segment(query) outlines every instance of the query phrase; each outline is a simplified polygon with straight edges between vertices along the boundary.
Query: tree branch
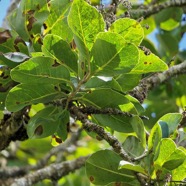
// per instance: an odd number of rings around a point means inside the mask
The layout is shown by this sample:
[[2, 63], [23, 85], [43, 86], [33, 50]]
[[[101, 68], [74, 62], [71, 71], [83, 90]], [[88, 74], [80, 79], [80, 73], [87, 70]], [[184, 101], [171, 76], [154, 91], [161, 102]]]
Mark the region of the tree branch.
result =
[[87, 115], [83, 114], [76, 106], [72, 106], [71, 108], [71, 112], [76, 115], [78, 120], [82, 121], [83, 125], [83, 128], [89, 132], [93, 132], [97, 134], [98, 134], [99, 138], [100, 137], [109, 143], [109, 144], [117, 154], [119, 154], [123, 159], [131, 162], [131, 157], [126, 153], [121, 144], [116, 137], [112, 136], [110, 133], [105, 131], [104, 128], [94, 123], [87, 119]]
[[81, 157], [75, 160], [70, 161], [66, 161], [62, 163], [52, 164], [46, 167], [29, 174], [22, 178], [17, 179], [10, 185], [13, 186], [31, 186], [36, 183], [37, 183], [42, 180], [46, 179], [57, 180], [69, 174], [69, 173], [74, 171], [84, 166], [85, 162], [89, 156], [83, 156], [85, 157]]
[[[186, 6], [186, 0], [169, 0], [167, 1], [162, 3], [156, 4], [154, 4], [150, 6], [146, 6], [143, 8], [138, 9], [134, 10], [134, 9], [128, 11], [131, 17], [132, 18], [137, 19], [141, 17], [146, 18], [150, 17], [150, 16], [159, 12], [164, 9], [171, 7], [181, 7]], [[127, 17], [125, 16], [127, 15], [123, 14], [119, 17]]]
[[0, 178], [4, 179], [17, 177], [19, 176], [23, 176], [29, 172], [29, 171], [33, 170], [37, 170], [42, 168], [47, 165], [48, 162], [51, 157], [51, 156], [56, 155], [60, 152], [62, 151], [65, 152], [72, 152], [76, 149], [75, 146], [76, 143], [79, 138], [81, 131], [80, 129], [77, 133], [73, 133], [71, 137], [72, 138], [67, 139], [64, 143], [61, 144], [56, 147], [52, 148], [43, 158], [38, 161], [36, 165], [30, 165], [22, 167], [16, 167], [6, 168], [0, 169]]
[[1, 140], [0, 147], [0, 151], [6, 148], [12, 140], [13, 141], [20, 140], [20, 141], [24, 140], [28, 138], [26, 130], [24, 125], [27, 123], [28, 115], [28, 110], [27, 112], [28, 107], [25, 107], [25, 108], [17, 112], [13, 113], [9, 113], [9, 112], [4, 114], [4, 116], [3, 120], [0, 120], [0, 142]]
[[129, 92], [130, 94], [131, 95], [140, 101], [141, 104], [147, 96], [148, 91], [152, 89], [160, 84], [177, 75], [184, 74], [186, 74], [186, 61], [183, 62], [177, 65], [170, 67], [168, 70], [161, 73], [157, 73], [148, 78], [146, 78], [142, 79], [139, 85], [135, 87], [132, 91]]

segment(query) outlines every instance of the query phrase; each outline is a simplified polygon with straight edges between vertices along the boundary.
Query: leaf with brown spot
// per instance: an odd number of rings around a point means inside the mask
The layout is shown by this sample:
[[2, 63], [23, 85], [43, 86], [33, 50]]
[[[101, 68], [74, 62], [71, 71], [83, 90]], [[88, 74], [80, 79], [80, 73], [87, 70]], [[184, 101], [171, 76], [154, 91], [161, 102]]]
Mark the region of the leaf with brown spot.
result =
[[5, 30], [5, 31], [0, 32], [0, 44], [1, 44], [7, 41], [7, 39], [11, 38], [12, 36], [9, 30]]
[[40, 125], [35, 129], [34, 134], [39, 136], [42, 135], [43, 131], [43, 127]]

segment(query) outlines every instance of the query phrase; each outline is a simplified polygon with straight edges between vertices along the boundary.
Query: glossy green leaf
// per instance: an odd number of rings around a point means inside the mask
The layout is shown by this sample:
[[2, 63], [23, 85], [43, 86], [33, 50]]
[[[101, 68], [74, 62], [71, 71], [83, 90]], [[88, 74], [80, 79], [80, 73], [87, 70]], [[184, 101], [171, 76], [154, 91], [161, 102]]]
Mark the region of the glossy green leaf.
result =
[[143, 29], [141, 25], [138, 21], [128, 18], [121, 18], [123, 19], [119, 19], [112, 24], [109, 31], [114, 32], [120, 34], [127, 42], [134, 43], [137, 47], [140, 44], [144, 37], [144, 33]]
[[130, 72], [133, 68], [138, 62], [139, 58], [138, 50], [136, 46], [132, 44], [126, 42], [123, 38], [123, 37], [116, 33], [109, 32], [105, 32], [103, 33], [99, 33], [97, 37], [91, 52], [92, 58], [92, 74], [97, 74], [103, 76], [109, 76], [118, 75], [118, 74]]
[[67, 42], [71, 42], [72, 40], [73, 34], [71, 30], [68, 25], [67, 21], [67, 17], [70, 7], [70, 6], [72, 3], [71, 1], [67, 0], [62, 0], [64, 1], [58, 0], [53, 0], [55, 1], [50, 1], [50, 8], [49, 6], [50, 13], [48, 17], [45, 22], [44, 34], [46, 35], [50, 33], [56, 35], [57, 35]]
[[165, 168], [169, 170], [172, 170], [176, 168], [182, 164], [185, 160], [186, 156], [186, 153], [180, 149], [176, 147], [176, 145], [173, 140], [172, 140], [168, 138], [166, 139], [162, 139], [160, 143], [159, 150], [155, 153], [158, 153], [157, 158], [154, 163], [155, 168], [160, 166]]
[[[174, 133], [175, 129], [176, 130], [182, 119], [182, 114], [178, 113], [169, 113], [161, 117], [158, 121], [159, 123], [164, 122], [165, 122], [165, 123], [161, 125], [160, 123], [160, 125], [164, 127], [164, 129], [168, 131], [168, 136], [169, 136]], [[166, 122], [166, 126], [165, 124]]]
[[86, 161], [86, 172], [89, 179], [93, 184], [104, 185], [108, 184], [112, 182], [124, 182], [129, 183], [134, 181], [135, 180], [135, 176], [133, 175], [132, 171], [122, 169], [118, 170], [119, 163], [121, 160], [121, 159], [117, 154], [112, 151], [108, 150], [103, 150], [95, 153]]
[[7, 110], [12, 111], [14, 112], [19, 110], [28, 105], [39, 103], [46, 103], [51, 101], [57, 98], [64, 96], [61, 92], [58, 91], [54, 85], [48, 84], [43, 84], [41, 87], [41, 84], [36, 84], [38, 83], [34, 84], [22, 84], [18, 85], [11, 89], [7, 96], [6, 101], [6, 106]]
[[119, 169], [126, 169], [137, 172], [144, 174], [146, 174], [145, 170], [139, 165], [134, 164], [127, 161], [122, 160], [121, 162], [120, 160]]
[[168, 70], [168, 67], [165, 62], [164, 62], [157, 56], [152, 53], [148, 55], [145, 55], [143, 51], [140, 50], [140, 59], [138, 64], [132, 69], [131, 73], [134, 74], [139, 74], [153, 72], [157, 72], [161, 71]]
[[74, 0], [69, 13], [68, 18], [68, 23], [74, 34], [78, 36], [83, 42], [87, 48], [91, 48], [93, 44], [95, 37], [99, 32], [104, 31], [104, 21], [102, 16], [95, 8], [91, 6], [83, 0]]
[[162, 138], [162, 133], [160, 125], [157, 123], [156, 123], [151, 130], [150, 135], [148, 141], [148, 150], [150, 151], [152, 148], [154, 152], [158, 146], [158, 145]]
[[70, 83], [70, 74], [68, 68], [63, 65], [56, 63], [57, 62], [53, 59], [49, 57], [34, 57], [36, 58], [32, 58], [26, 62], [18, 66], [11, 71], [11, 76], [13, 80], [22, 83], [28, 83], [47, 84], [55, 84], [65, 82]]
[[61, 38], [60, 37], [56, 35], [49, 34], [44, 38], [43, 43], [42, 50], [45, 55], [48, 56], [49, 56], [55, 59], [61, 63], [63, 63], [73, 71], [77, 73], [77, 57], [73, 51], [71, 49], [69, 44]]
[[123, 103], [128, 103], [128, 99], [125, 96], [125, 95], [117, 91], [107, 88], [99, 88], [101, 89], [96, 89], [86, 94], [81, 98], [83, 101], [89, 105], [96, 106], [94, 107], [101, 108], [116, 107], [118, 105], [125, 104]]

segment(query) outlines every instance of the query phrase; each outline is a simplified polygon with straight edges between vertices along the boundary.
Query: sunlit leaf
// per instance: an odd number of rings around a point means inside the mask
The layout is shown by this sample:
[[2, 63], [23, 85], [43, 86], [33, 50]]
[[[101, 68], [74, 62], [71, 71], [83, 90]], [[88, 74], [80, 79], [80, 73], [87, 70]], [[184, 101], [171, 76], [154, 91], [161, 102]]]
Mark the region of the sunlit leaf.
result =
[[168, 67], [164, 61], [163, 61], [157, 56], [152, 53], [151, 53], [148, 55], [147, 55], [142, 51], [140, 49], [140, 59], [138, 64], [132, 69], [131, 73], [134, 74], [139, 74], [153, 72], [157, 72], [161, 71], [168, 70]]
[[104, 31], [104, 22], [102, 16], [95, 8], [91, 6], [83, 0], [74, 0], [69, 13], [68, 18], [68, 23], [74, 34], [78, 36], [83, 42], [87, 48], [91, 48], [93, 44], [95, 37], [99, 32]]
[[139, 172], [143, 174], [146, 174], [145, 170], [139, 165], [136, 165], [127, 161], [122, 160], [121, 162], [120, 160], [119, 169], [126, 169], [131, 170], [137, 172]]
[[144, 37], [144, 32], [142, 27], [140, 23], [137, 21], [133, 19], [127, 18], [123, 18], [115, 21], [111, 26], [109, 31], [114, 32], [119, 34], [128, 42], [133, 43], [137, 46], [139, 45]]
[[59, 61], [61, 62], [59, 63], [63, 63], [72, 70], [77, 73], [77, 58], [76, 54], [72, 51], [68, 43], [58, 36], [49, 34], [44, 38], [43, 43], [42, 50], [45, 55], [48, 56], [49, 56]]
[[[91, 66], [92, 64], [92, 74], [95, 74], [103, 76], [109, 76], [118, 75], [118, 74], [130, 72], [133, 68], [138, 62], [139, 58], [138, 48], [134, 45], [126, 42], [123, 38], [123, 37], [116, 33], [108, 32], [104, 32], [106, 33], [99, 33], [97, 37], [94, 45], [91, 52], [93, 60]], [[134, 55], [129, 55], [132, 53]]]
[[155, 156], [158, 158], [155, 161], [155, 167], [161, 166], [169, 170], [172, 170], [176, 168], [182, 164], [185, 160], [186, 156], [186, 153], [180, 149], [176, 147], [176, 145], [173, 140], [169, 139], [162, 139], [159, 148], [159, 149], [156, 153], [159, 155]]

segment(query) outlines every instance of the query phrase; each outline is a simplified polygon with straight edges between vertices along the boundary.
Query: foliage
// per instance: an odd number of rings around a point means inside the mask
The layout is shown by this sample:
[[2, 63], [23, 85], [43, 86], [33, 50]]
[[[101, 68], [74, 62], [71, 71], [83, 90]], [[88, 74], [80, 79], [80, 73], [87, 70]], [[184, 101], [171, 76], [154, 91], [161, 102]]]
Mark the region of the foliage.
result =
[[[84, 171], [59, 180], [59, 184], [68, 185], [84, 184], [89, 185], [88, 179], [93, 185], [132, 185], [153, 184], [164, 185], [175, 181], [182, 182], [186, 177], [186, 149], [180, 145], [185, 139], [184, 126], [179, 126], [184, 118], [182, 114], [178, 112], [178, 108], [182, 109], [185, 102], [184, 88], [182, 86], [184, 75], [174, 80], [168, 80], [166, 84], [156, 87], [144, 102], [133, 95], [132, 91], [140, 84], [140, 80], [147, 79], [155, 73], [160, 74], [169, 69], [169, 62], [173, 56], [177, 54], [174, 64], [181, 63], [183, 52], [179, 53], [178, 44], [181, 39], [178, 35], [184, 29], [180, 23], [183, 12], [182, 8], [174, 7], [165, 9], [153, 17], [148, 18], [141, 22], [132, 18], [121, 18], [124, 12], [129, 10], [129, 4], [118, 4], [116, 15], [101, 6], [97, 8], [83, 0], [64, 1], [56, 0], [51, 1], [35, 0], [29, 1], [23, 0], [18, 8], [8, 18], [11, 30], [0, 29], [0, 48], [1, 52], [0, 61], [1, 66], [0, 85], [1, 116], [2, 121], [1, 126], [5, 126], [0, 133], [2, 139], [10, 138], [9, 134], [13, 134], [23, 127], [27, 132], [29, 139], [21, 143], [16, 155], [21, 161], [10, 161], [10, 163], [20, 166], [20, 162], [33, 164], [51, 149], [49, 144], [51, 139], [54, 146], [66, 141], [75, 133], [84, 130], [88, 133], [81, 132], [80, 141], [84, 141], [86, 146], [75, 147], [77, 151], [61, 155], [67, 160], [71, 160], [81, 156], [90, 155], [85, 166], [87, 178], [84, 178]], [[145, 29], [145, 24], [156, 25], [159, 30], [157, 38], [160, 43], [159, 51], [155, 49], [153, 45], [146, 36], [153, 31], [153, 25], [150, 31]], [[7, 124], [5, 117], [5, 110], [11, 112], [9, 115], [20, 113], [22, 114], [19, 118], [22, 124], [18, 124], [16, 119]], [[116, 16], [117, 20], [108, 21], [108, 16]], [[77, 179], [79, 175], [84, 179], [84, 183]], [[55, 161], [60, 153], [59, 151], [55, 158], [51, 162]], [[169, 42], [172, 38], [176, 43]], [[175, 11], [175, 16], [170, 12]], [[109, 145], [102, 141], [103, 138]], [[146, 5], [151, 1], [145, 1]], [[143, 107], [147, 107], [145, 113]], [[150, 116], [156, 114], [155, 118]], [[34, 156], [33, 148], [36, 153]], [[150, 52], [148, 48], [155, 53]]]

